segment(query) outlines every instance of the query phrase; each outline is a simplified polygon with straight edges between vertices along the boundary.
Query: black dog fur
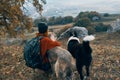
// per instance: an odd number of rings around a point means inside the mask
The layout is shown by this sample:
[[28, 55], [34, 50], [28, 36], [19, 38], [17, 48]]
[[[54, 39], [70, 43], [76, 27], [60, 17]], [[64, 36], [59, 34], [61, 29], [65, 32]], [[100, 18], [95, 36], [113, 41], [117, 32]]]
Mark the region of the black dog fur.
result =
[[71, 54], [76, 60], [76, 64], [77, 70], [80, 75], [80, 79], [83, 80], [84, 79], [82, 71], [83, 66], [85, 66], [86, 69], [86, 73], [88, 77], [90, 73], [89, 72], [89, 68], [91, 64], [92, 58], [92, 49], [89, 44], [91, 42], [89, 41], [84, 41], [81, 43], [79, 43], [79, 41], [75, 39], [71, 39], [68, 43], [67, 50], [68, 48], [68, 50]]

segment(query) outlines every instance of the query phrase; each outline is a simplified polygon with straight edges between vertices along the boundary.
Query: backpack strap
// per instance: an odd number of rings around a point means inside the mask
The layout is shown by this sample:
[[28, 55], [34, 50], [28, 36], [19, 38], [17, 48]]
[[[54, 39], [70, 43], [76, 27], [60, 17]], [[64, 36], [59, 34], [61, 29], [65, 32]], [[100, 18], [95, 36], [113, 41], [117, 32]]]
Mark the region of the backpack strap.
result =
[[35, 38], [37, 38], [37, 40], [41, 40], [44, 36], [39, 36]]

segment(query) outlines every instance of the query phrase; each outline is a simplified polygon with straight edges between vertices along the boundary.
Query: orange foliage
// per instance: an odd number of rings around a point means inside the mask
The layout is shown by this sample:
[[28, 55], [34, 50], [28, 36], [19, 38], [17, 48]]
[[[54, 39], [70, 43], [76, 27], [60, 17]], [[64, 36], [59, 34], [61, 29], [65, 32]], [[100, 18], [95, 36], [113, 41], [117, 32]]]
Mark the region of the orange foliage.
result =
[[[27, 21], [29, 18], [23, 14], [22, 10], [21, 9], [21, 8], [23, 5], [25, 1], [26, 0], [1, 0], [0, 3], [1, 3], [0, 6], [0, 25], [5, 26], [5, 28], [10, 35], [11, 36], [15, 37], [16, 35], [14, 29], [19, 26], [21, 29], [21, 30], [28, 29], [30, 30], [32, 27], [32, 19], [28, 21], [30, 22]], [[36, 8], [38, 12], [41, 12], [42, 10], [42, 6], [39, 2], [39, 0], [34, 0], [34, 2], [32, 3]]]

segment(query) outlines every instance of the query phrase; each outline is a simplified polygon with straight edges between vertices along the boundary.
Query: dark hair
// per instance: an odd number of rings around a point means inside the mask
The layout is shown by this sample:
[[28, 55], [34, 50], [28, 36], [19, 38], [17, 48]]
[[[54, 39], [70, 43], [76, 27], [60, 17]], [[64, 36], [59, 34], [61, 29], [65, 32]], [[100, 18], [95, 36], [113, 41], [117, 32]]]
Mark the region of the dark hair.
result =
[[46, 23], [42, 22], [40, 23], [38, 23], [38, 29], [39, 33], [43, 33], [47, 32], [48, 27]]

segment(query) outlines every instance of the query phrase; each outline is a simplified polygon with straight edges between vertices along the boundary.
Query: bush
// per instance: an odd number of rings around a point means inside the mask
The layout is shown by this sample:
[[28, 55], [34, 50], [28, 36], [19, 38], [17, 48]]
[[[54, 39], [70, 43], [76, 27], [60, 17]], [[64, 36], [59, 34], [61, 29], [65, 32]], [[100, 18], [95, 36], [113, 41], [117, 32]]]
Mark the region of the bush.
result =
[[109, 17], [110, 15], [107, 13], [106, 12], [103, 16], [105, 17]]
[[117, 33], [120, 34], [120, 30], [117, 30]]
[[89, 11], [91, 12], [87, 11], [85, 12], [80, 12], [75, 19], [75, 21], [78, 21], [79, 19], [87, 17], [88, 18], [92, 21], [94, 17], [98, 17], [100, 21], [101, 17], [101, 14], [95, 11]]
[[95, 27], [95, 31], [98, 32], [106, 32], [108, 29], [109, 27], [110, 29], [110, 25], [105, 25], [102, 23], [98, 23]]
[[95, 34], [95, 28], [91, 26], [88, 26], [87, 28], [89, 36], [91, 34]]
[[77, 26], [86, 27], [91, 25], [91, 22], [89, 18], [84, 18], [80, 19], [76, 22], [75, 22], [74, 26]]

